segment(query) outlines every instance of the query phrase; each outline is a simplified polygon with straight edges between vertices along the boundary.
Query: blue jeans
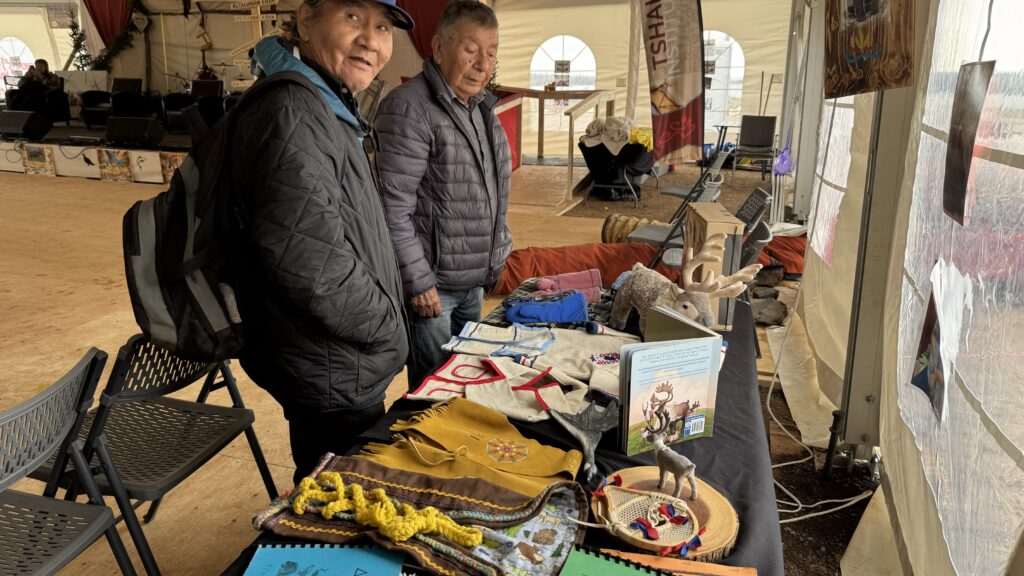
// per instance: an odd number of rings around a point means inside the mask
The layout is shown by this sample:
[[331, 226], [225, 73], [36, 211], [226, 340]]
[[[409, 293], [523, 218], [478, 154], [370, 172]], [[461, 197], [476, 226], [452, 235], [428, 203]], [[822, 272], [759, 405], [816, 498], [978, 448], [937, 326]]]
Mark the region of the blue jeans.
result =
[[483, 288], [475, 288], [467, 291], [446, 291], [438, 290], [442, 311], [440, 316], [431, 318], [421, 317], [408, 305], [408, 310], [410, 321], [410, 351], [407, 364], [409, 369], [408, 376], [409, 390], [414, 389], [439, 366], [441, 360], [446, 353], [440, 348], [449, 341], [453, 335], [459, 334], [467, 322], [480, 320], [483, 297]]

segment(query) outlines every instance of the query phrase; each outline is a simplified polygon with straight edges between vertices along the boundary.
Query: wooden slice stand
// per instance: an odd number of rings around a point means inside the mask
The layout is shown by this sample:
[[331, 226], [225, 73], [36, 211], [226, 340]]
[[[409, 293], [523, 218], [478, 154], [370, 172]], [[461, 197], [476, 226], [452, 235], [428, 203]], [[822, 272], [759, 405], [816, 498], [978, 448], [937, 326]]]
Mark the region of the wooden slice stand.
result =
[[[698, 499], [690, 500], [690, 488], [686, 479], [679, 498], [685, 500], [696, 517], [700, 526], [706, 529], [701, 538], [702, 545], [699, 549], [688, 554], [686, 559], [711, 562], [723, 559], [731, 552], [737, 538], [739, 527], [738, 517], [733, 507], [724, 496], [708, 484], [698, 478]], [[659, 471], [657, 466], [645, 466], [624, 469], [611, 474], [608, 479], [618, 475], [622, 481], [622, 487], [671, 495], [674, 490], [674, 484], [670, 474], [664, 489], [658, 490]], [[591, 497], [591, 508], [596, 518], [604, 522], [605, 499], [601, 497]]]

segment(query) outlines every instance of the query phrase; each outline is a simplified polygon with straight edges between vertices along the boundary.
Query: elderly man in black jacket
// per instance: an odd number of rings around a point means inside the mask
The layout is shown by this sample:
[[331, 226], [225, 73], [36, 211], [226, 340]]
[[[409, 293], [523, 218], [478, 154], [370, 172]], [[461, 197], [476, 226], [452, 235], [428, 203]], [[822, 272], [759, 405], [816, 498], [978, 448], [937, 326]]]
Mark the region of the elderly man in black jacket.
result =
[[247, 374], [282, 405], [289, 426], [296, 481], [310, 473], [325, 452], [345, 453], [356, 436], [383, 416], [385, 390], [406, 361], [408, 342], [399, 271], [368, 152], [374, 137], [360, 117], [352, 94], [366, 88], [391, 56], [394, 28], [412, 28], [412, 19], [391, 0], [304, 0], [298, 9], [288, 39], [268, 38], [257, 44], [252, 59], [263, 76], [296, 71], [309, 82], [280, 84], [240, 111], [230, 151], [233, 174], [243, 200], [246, 237], [238, 290], [240, 310], [246, 323], [246, 346], [239, 358]]
[[392, 91], [381, 104], [375, 120], [380, 140], [379, 164], [389, 227], [396, 247], [411, 320], [411, 345], [408, 365], [410, 388], [420, 382], [442, 357], [441, 347], [467, 323], [480, 318], [484, 287], [496, 282], [511, 249], [511, 237], [505, 221], [511, 173], [510, 149], [505, 133], [492, 111], [497, 99], [485, 89], [495, 70], [498, 45], [497, 19], [490, 8], [474, 0], [455, 0], [444, 10], [432, 42], [433, 59], [424, 62], [422, 73]]

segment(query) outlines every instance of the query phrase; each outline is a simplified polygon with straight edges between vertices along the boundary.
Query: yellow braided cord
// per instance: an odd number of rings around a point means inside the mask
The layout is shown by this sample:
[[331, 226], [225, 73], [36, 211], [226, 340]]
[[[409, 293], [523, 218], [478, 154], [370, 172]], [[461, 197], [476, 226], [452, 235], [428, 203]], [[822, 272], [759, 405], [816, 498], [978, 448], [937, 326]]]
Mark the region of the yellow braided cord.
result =
[[436, 534], [453, 543], [468, 547], [481, 545], [483, 537], [479, 529], [461, 526], [432, 506], [419, 510], [408, 504], [401, 504], [400, 510], [394, 501], [380, 488], [365, 492], [361, 485], [352, 483], [345, 485], [340, 474], [336, 472], [323, 472], [315, 479], [306, 476], [300, 483], [291, 509], [299, 516], [307, 512], [318, 512], [329, 521], [341, 512], [353, 512], [356, 523], [377, 528], [380, 533], [394, 542], [403, 542], [417, 534]]

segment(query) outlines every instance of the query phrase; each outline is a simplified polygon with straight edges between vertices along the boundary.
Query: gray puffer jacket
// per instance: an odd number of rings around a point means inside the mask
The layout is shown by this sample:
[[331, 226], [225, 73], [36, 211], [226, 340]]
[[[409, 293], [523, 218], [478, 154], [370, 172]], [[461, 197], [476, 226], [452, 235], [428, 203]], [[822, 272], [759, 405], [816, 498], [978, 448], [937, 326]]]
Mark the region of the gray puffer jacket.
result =
[[378, 159], [389, 225], [399, 260], [405, 294], [409, 297], [421, 294], [432, 288], [455, 291], [490, 285], [497, 279], [511, 250], [511, 235], [506, 224], [511, 167], [511, 153], [505, 133], [492, 111], [497, 99], [489, 93], [479, 105], [490, 127], [490, 143], [494, 153], [497, 188], [497, 198], [487, 191], [483, 161], [475, 147], [476, 136], [465, 132], [455, 116], [456, 112], [443, 77], [433, 61], [424, 62], [423, 72], [390, 92], [380, 105], [375, 122], [380, 142]]
[[408, 346], [400, 277], [381, 202], [362, 142], [367, 137], [353, 114], [315, 72], [272, 43], [258, 47], [257, 56], [266, 49], [266, 71], [297, 70], [311, 81], [305, 85], [290, 83], [268, 91], [240, 112], [231, 150], [232, 168], [244, 203], [247, 240], [236, 290], [246, 329], [246, 345], [239, 359], [247, 373], [281, 403], [289, 419], [305, 414], [357, 410], [382, 402], [389, 383], [405, 364]]

